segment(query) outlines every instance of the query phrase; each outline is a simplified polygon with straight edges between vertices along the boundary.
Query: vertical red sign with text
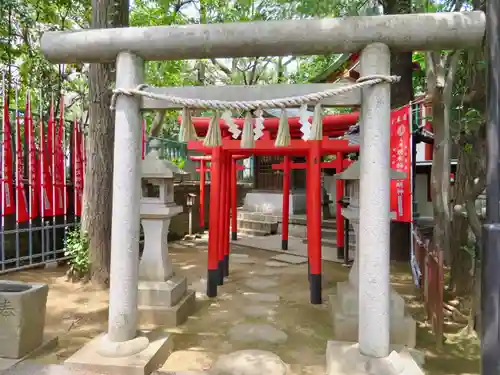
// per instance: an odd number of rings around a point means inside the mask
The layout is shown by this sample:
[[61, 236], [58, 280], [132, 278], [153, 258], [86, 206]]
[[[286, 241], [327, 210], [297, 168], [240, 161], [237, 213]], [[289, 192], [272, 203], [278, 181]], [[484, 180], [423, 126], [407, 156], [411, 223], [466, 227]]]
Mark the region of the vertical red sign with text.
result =
[[392, 111], [391, 116], [391, 168], [400, 172], [406, 173], [406, 178], [402, 180], [391, 180], [391, 211], [396, 214], [394, 221], [405, 222], [412, 222], [411, 205], [412, 205], [411, 168], [411, 106], [407, 105], [398, 110]]

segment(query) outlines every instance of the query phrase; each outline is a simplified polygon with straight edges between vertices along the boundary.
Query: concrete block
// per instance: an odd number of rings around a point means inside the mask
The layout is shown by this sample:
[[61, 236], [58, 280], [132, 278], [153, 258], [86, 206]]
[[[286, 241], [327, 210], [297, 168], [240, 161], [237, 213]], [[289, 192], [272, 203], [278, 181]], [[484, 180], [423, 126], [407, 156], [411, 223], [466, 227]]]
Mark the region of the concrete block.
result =
[[173, 275], [168, 281], [139, 281], [138, 286], [138, 305], [164, 307], [171, 307], [177, 304], [183, 297], [187, 289], [187, 284], [186, 277], [178, 276]]
[[393, 350], [386, 358], [374, 358], [363, 355], [359, 349], [359, 344], [352, 342], [328, 341], [326, 352], [327, 375], [423, 375], [424, 372], [408, 353], [405, 349], [398, 351]]
[[161, 367], [173, 350], [173, 338], [167, 334], [162, 332], [149, 332], [143, 334], [149, 338], [149, 344], [147, 348], [140, 352], [130, 356], [114, 357], [102, 356], [99, 352], [104, 334], [97, 336], [64, 362], [64, 366], [69, 369], [84, 370], [100, 374], [113, 375], [149, 375], [154, 371]]
[[[410, 316], [406, 316], [402, 317], [391, 317], [390, 326], [390, 344], [406, 346], [410, 348], [414, 348], [416, 344], [416, 321]], [[358, 325], [359, 323], [358, 316], [350, 315], [344, 315], [340, 312], [335, 312], [333, 316], [334, 336], [336, 340], [343, 341], [354, 342], [358, 340]]]
[[35, 350], [42, 345], [44, 338], [44, 330], [48, 289], [47, 284], [30, 284], [19, 282], [2, 280], [0, 283], [0, 357], [7, 358], [20, 358]]
[[167, 327], [175, 327], [185, 322], [190, 315], [194, 312], [196, 300], [195, 299], [195, 292], [189, 289], [184, 296], [176, 305], [171, 307], [163, 306], [156, 306], [140, 305], [138, 306], [139, 324], [146, 326], [151, 325]]
[[[337, 289], [336, 298], [331, 305], [335, 311], [340, 311], [345, 315], [358, 315], [359, 310], [358, 307], [358, 290], [353, 285], [346, 281], [337, 283]], [[405, 317], [405, 303], [403, 298], [391, 288], [390, 303], [391, 303], [390, 310], [391, 317], [397, 318], [398, 317]]]

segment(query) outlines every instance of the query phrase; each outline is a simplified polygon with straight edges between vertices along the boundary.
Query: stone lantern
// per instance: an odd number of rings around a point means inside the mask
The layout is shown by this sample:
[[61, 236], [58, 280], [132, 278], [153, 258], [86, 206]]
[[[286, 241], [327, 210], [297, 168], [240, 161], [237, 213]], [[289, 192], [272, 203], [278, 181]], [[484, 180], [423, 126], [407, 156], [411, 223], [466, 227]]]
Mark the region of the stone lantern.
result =
[[[352, 224], [355, 234], [356, 251], [348, 282], [341, 282], [337, 284], [337, 294], [330, 296], [331, 300], [334, 329], [336, 340], [358, 342], [358, 312], [359, 260], [364, 254], [360, 253], [359, 242], [359, 223], [360, 213], [359, 208], [360, 162], [356, 161], [344, 171], [335, 177], [345, 181], [346, 189], [346, 194], [349, 200], [349, 205], [342, 209], [342, 215]], [[415, 346], [416, 334], [416, 323], [411, 316], [405, 314], [405, 308], [404, 299], [391, 289], [391, 344], [405, 345], [412, 348]], [[406, 173], [399, 172], [391, 169], [391, 180], [397, 180], [406, 178]], [[395, 213], [391, 213], [391, 219], [395, 219]]]
[[[174, 199], [174, 178], [181, 170], [171, 162], [160, 159], [158, 151], [153, 148], [142, 162], [141, 191], [141, 199], [140, 212], [145, 241], [143, 253], [139, 266], [138, 306], [141, 323], [164, 325], [174, 325], [181, 324], [191, 312], [194, 305], [194, 293], [187, 290], [186, 278], [175, 275], [169, 258], [167, 237], [171, 218], [183, 212], [183, 207], [175, 204]], [[186, 308], [179, 308], [186, 304], [192, 307]]]

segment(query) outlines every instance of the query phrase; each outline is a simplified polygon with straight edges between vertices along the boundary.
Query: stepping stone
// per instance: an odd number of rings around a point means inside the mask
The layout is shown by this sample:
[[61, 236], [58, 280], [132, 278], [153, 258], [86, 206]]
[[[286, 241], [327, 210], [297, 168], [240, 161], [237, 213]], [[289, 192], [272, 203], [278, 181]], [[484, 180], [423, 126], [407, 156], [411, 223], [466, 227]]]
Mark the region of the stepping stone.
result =
[[270, 293], [244, 293], [245, 297], [254, 301], [261, 302], [277, 302], [280, 300], [280, 296], [276, 294]]
[[225, 355], [220, 356], [211, 368], [210, 373], [214, 375], [285, 375], [287, 372], [287, 365], [276, 355], [270, 352], [258, 350], [242, 350]]
[[246, 254], [231, 254], [230, 257], [230, 265], [231, 263], [240, 264], [255, 264], [256, 262], [256, 260], [252, 258], [251, 258]]
[[265, 317], [275, 315], [276, 313], [273, 309], [267, 306], [257, 305], [250, 305], [252, 306], [245, 307], [244, 312], [245, 315], [252, 317]]
[[289, 265], [285, 263], [272, 260], [271, 261], [267, 261], [265, 264], [265, 266], [272, 267], [286, 267]]
[[288, 254], [280, 254], [270, 258], [272, 259], [281, 262], [298, 265], [299, 264], [307, 263], [307, 259], [308, 258], [299, 256]]
[[254, 275], [267, 276], [276, 276], [284, 273], [284, 271], [283, 269], [273, 268], [264, 268], [262, 269], [258, 269], [254, 271], [253, 272]]
[[268, 324], [259, 324], [243, 323], [233, 327], [229, 330], [229, 334], [230, 340], [234, 341], [247, 342], [259, 342], [257, 341], [272, 343], [284, 343], [287, 339], [287, 334], [284, 332]]
[[272, 280], [268, 280], [261, 278], [255, 278], [245, 281], [245, 285], [253, 289], [260, 290], [278, 286], [278, 283]]

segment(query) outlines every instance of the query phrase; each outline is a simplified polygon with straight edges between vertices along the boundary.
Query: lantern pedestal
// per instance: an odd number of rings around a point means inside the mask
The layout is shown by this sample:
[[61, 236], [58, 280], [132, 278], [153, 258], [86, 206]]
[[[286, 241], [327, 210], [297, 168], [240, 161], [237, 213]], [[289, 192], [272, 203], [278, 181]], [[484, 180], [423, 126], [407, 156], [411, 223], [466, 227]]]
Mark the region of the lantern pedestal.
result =
[[176, 326], [183, 323], [194, 310], [195, 296], [194, 292], [187, 289], [186, 277], [175, 275], [169, 256], [167, 237], [171, 218], [183, 211], [183, 207], [175, 204], [173, 198], [174, 189], [173, 184], [174, 172], [169, 163], [159, 159], [157, 151], [153, 150], [148, 154], [143, 162], [142, 192], [140, 212], [145, 241], [143, 254], [139, 266], [138, 305], [139, 323], [143, 326]]
[[[338, 282], [336, 294], [329, 296], [333, 322], [335, 339], [341, 341], [358, 342], [359, 312], [359, 283], [369, 284], [370, 280], [362, 280], [366, 275], [359, 274], [359, 262], [363, 255], [359, 245], [360, 239], [359, 221], [360, 217], [359, 200], [359, 170], [356, 162], [336, 177], [346, 181], [346, 190], [349, 200], [349, 205], [342, 209], [342, 215], [352, 224], [356, 238], [356, 247], [353, 264], [347, 282]], [[390, 305], [390, 339], [391, 344], [414, 348], [416, 343], [416, 322], [405, 311], [405, 303], [402, 297], [391, 288], [389, 293]], [[395, 218], [392, 213], [390, 219]]]

